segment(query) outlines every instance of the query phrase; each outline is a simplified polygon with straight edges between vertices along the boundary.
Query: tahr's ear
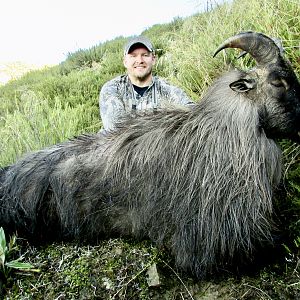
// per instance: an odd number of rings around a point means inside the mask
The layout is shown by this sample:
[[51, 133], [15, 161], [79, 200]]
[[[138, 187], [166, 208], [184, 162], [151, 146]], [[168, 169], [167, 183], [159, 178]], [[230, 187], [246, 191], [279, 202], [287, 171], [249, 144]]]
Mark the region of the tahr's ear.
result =
[[234, 82], [233, 82], [229, 85], [231, 89], [237, 92], [244, 93], [242, 92], [247, 92], [255, 88], [257, 83], [256, 82], [254, 79], [244, 78], [242, 79], [240, 79]]

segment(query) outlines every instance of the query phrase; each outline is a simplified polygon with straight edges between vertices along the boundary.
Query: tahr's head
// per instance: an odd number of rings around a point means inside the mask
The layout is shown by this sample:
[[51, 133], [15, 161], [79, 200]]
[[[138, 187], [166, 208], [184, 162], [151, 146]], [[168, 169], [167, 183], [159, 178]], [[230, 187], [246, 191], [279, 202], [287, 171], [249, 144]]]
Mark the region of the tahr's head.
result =
[[238, 48], [243, 50], [243, 53], [249, 53], [255, 60], [257, 65], [256, 68], [242, 73], [241, 77], [230, 84], [230, 88], [238, 93], [242, 93], [259, 107], [260, 124], [262, 128], [270, 138], [288, 138], [300, 143], [300, 84], [288, 60], [283, 57], [283, 50], [279, 41], [271, 38], [261, 33], [248, 31], [240, 33], [226, 40], [216, 51], [214, 55], [226, 48]]

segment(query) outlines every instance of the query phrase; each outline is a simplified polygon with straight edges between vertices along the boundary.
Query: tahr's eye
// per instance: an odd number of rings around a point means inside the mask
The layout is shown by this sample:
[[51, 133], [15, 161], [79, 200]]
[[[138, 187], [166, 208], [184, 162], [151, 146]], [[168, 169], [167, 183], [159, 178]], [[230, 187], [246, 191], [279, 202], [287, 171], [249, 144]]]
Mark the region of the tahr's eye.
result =
[[289, 86], [285, 79], [281, 78], [277, 78], [279, 79], [274, 79], [270, 82], [273, 86], [278, 87], [285, 87], [283, 88], [288, 89]]
[[282, 81], [279, 79], [274, 79], [276, 80], [272, 80], [271, 83], [273, 86], [278, 87], [282, 87], [283, 85]]

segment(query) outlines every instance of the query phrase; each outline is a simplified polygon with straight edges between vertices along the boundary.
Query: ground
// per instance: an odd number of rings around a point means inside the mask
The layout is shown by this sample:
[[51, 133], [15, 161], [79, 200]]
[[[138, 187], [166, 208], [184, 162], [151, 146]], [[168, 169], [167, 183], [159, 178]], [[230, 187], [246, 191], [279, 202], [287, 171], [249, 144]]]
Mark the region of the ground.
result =
[[243, 299], [247, 300], [262, 299], [300, 299], [300, 283], [299, 256], [287, 252], [284, 262], [280, 265], [275, 263], [258, 270], [254, 273], [238, 277], [233, 274], [225, 274], [220, 277], [207, 280], [197, 280], [177, 270], [172, 261], [171, 257], [166, 250], [158, 249], [148, 241], [139, 242], [121, 239], [111, 239], [109, 240], [101, 241], [96, 245], [80, 245], [72, 243], [56, 243], [37, 247], [33, 247], [23, 240], [18, 241], [23, 245], [20, 249], [24, 261], [29, 262], [39, 269], [39, 272], [11, 272], [8, 278], [2, 282], [2, 289], [3, 299], [61, 299], [122, 299], [126, 300], [135, 299], [164, 299], [168, 300], [177, 299], [204, 300], [222, 299], [226, 300]]

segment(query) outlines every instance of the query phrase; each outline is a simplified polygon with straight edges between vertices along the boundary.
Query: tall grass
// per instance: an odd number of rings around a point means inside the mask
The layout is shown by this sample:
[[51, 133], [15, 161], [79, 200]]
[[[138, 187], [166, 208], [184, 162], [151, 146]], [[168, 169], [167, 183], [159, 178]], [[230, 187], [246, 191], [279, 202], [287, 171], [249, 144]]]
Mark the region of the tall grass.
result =
[[287, 54], [297, 72], [300, 72], [300, 63], [299, 59], [300, 55], [299, 46], [300, 28], [299, 24], [300, 6], [299, 1], [293, 0], [267, 0], [239, 1], [237, 0], [217, 7], [213, 10], [187, 19], [184, 23], [181, 30], [175, 33], [171, 42], [169, 43], [167, 53], [163, 59], [165, 63], [165, 75], [173, 82], [184, 87], [188, 93], [196, 98], [204, 92], [213, 79], [227, 68], [229, 61], [232, 66], [237, 65], [241, 67], [249, 66], [251, 62], [247, 59], [238, 61], [234, 60], [237, 50], [230, 50], [224, 51], [215, 58], [212, 58], [214, 51], [221, 42], [226, 38], [237, 33], [237, 32], [250, 30], [262, 32], [270, 36], [281, 38]]
[[86, 131], [97, 131], [100, 127], [99, 117], [95, 117], [95, 113], [91, 107], [81, 104], [74, 107], [65, 104], [61, 98], [56, 97], [51, 108], [48, 101], [32, 91], [28, 91], [21, 94], [22, 105], [17, 105], [12, 113], [7, 114], [5, 118], [0, 119], [1, 124], [0, 133], [1, 138], [0, 149], [0, 165], [7, 165], [13, 162], [24, 153], [43, 148], [49, 145], [55, 144], [68, 139]]

